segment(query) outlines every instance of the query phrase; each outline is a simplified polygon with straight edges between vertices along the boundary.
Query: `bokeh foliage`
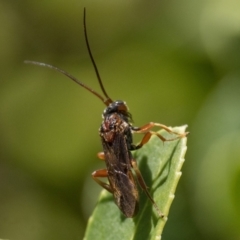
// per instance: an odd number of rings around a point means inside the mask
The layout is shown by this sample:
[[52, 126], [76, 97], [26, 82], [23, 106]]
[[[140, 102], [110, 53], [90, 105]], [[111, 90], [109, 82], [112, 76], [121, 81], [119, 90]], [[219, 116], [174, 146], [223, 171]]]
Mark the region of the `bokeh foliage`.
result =
[[94, 89], [99, 89], [91, 63], [88, 56], [83, 36], [82, 18], [83, 7], [87, 7], [87, 23], [90, 42], [96, 61], [108, 93], [112, 98], [126, 100], [134, 117], [134, 124], [138, 126], [151, 121], [160, 122], [171, 126], [188, 124], [191, 134], [188, 139], [188, 151], [182, 177], [166, 227], [163, 233], [163, 239], [234, 239], [240, 238], [240, 204], [240, 160], [239, 145], [240, 113], [239, 109], [240, 95], [240, 31], [240, 2], [235, 0], [205, 1], [176, 0], [164, 1], [53, 1], [11, 1], [1, 0], [0, 8], [0, 139], [0, 238], [11, 239], [82, 239], [87, 219], [91, 213], [96, 202], [100, 189], [90, 178], [91, 172], [104, 166], [102, 162], [97, 160], [96, 153], [101, 150], [98, 131], [104, 106], [100, 101], [64, 77], [50, 70], [22, 64], [26, 59], [46, 62], [67, 70]]

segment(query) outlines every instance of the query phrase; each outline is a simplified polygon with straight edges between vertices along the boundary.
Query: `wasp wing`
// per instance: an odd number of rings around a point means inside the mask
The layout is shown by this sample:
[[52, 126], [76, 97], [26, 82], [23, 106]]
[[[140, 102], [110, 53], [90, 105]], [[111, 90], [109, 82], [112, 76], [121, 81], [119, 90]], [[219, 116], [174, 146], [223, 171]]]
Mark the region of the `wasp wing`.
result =
[[130, 151], [128, 149], [126, 139], [126, 135], [116, 132], [111, 142], [107, 142], [103, 137], [102, 139], [102, 143], [104, 151], [106, 164], [108, 172], [108, 176], [109, 182], [113, 190], [114, 199], [116, 204], [126, 217], [133, 217], [137, 213], [138, 207], [138, 193], [135, 181], [131, 169], [131, 160], [132, 156]]

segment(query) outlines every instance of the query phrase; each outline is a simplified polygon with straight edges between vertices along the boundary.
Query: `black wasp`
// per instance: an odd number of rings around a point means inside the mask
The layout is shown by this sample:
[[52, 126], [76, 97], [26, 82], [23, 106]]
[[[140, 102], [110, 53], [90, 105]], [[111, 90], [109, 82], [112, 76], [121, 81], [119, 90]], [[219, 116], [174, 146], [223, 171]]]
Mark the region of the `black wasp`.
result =
[[[138, 182], [154, 206], [160, 218], [164, 216], [151, 196], [148, 190], [144, 180], [135, 160], [132, 155], [131, 151], [139, 149], [148, 142], [152, 135], [155, 135], [163, 141], [169, 141], [185, 137], [188, 133], [179, 134], [174, 132], [169, 128], [163, 124], [151, 122], [141, 127], [135, 127], [131, 125], [132, 120], [126, 103], [120, 100], [114, 101], [109, 97], [105, 90], [96, 65], [90, 49], [86, 27], [86, 11], [84, 8], [84, 15], [83, 19], [84, 29], [84, 34], [87, 47], [101, 89], [104, 97], [78, 80], [70, 74], [54, 66], [44, 63], [32, 61], [25, 61], [25, 63], [37, 65], [53, 69], [63, 74], [99, 98], [106, 106], [106, 108], [103, 113], [103, 120], [99, 130], [103, 148], [103, 152], [98, 153], [98, 157], [106, 162], [106, 169], [97, 170], [92, 173], [93, 179], [100, 185], [108, 191], [113, 194], [115, 203], [126, 217], [132, 217], [137, 213], [139, 200], [138, 192], [134, 176], [132, 170], [133, 169]], [[156, 126], [165, 129], [166, 131], [177, 135], [177, 137], [168, 140], [158, 133], [150, 130]], [[132, 138], [132, 133], [143, 133], [144, 136], [139, 144], [135, 145]], [[109, 183], [102, 182], [99, 178], [104, 178], [108, 178]]]

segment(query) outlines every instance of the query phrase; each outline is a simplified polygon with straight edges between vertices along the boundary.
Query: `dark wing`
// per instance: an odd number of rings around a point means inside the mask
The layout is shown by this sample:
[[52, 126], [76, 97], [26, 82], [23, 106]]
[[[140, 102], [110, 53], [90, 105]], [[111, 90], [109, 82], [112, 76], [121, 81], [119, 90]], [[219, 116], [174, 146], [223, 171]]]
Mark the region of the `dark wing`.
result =
[[104, 150], [106, 163], [108, 172], [108, 176], [109, 182], [113, 190], [114, 199], [116, 204], [126, 217], [133, 217], [137, 213], [138, 207], [138, 193], [134, 178], [131, 169], [131, 165], [130, 161], [132, 156], [130, 151], [128, 150], [124, 134], [120, 133], [115, 133], [114, 139], [110, 142], [106, 142], [103, 137], [102, 140], [103, 148]]

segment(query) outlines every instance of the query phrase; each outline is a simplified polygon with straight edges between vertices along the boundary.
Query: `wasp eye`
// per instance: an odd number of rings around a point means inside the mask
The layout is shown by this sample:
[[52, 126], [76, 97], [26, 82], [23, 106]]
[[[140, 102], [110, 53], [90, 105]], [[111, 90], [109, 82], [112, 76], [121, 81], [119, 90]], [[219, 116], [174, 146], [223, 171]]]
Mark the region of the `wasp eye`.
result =
[[118, 105], [117, 109], [119, 110], [117, 111], [122, 111], [127, 112], [128, 110], [125, 104], [120, 104], [121, 105]]

